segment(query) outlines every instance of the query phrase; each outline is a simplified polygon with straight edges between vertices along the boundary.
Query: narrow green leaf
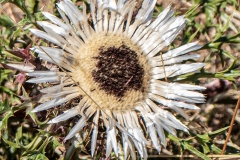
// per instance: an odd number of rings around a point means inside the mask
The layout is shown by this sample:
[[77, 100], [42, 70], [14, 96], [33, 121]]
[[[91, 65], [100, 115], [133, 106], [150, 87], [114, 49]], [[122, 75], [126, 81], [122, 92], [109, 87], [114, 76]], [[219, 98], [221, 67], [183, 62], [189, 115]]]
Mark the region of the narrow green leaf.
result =
[[9, 103], [9, 100], [5, 99], [4, 102], [0, 101], [0, 114], [6, 113], [7, 112], [11, 110], [11, 107]]
[[8, 120], [12, 115], [13, 117], [13, 115], [12, 111], [7, 111], [9, 112], [6, 112], [3, 119], [1, 124], [0, 129], [6, 129], [8, 125]]
[[0, 15], [0, 26], [4, 26], [5, 27], [10, 28], [14, 26], [14, 24], [10, 18], [8, 16], [4, 15]]
[[179, 139], [171, 134], [167, 132], [166, 131], [166, 136], [170, 139], [175, 142], [179, 145], [180, 145], [180, 139]]
[[195, 37], [199, 31], [200, 29], [200, 27], [199, 27], [196, 32], [193, 33], [190, 37], [187, 42], [188, 43], [192, 42], [192, 41]]
[[208, 145], [205, 143], [204, 143], [201, 145], [203, 149], [203, 153], [205, 154], [210, 153], [210, 149]]
[[222, 133], [228, 129], [229, 127], [230, 126], [226, 127], [220, 129], [213, 132], [208, 133], [209, 137], [213, 138], [212, 139], [216, 137], [218, 135]]
[[22, 28], [19, 28], [13, 32], [12, 37], [12, 38], [16, 38], [19, 37], [22, 32]]
[[221, 62], [222, 67], [224, 67], [224, 59], [223, 54], [221, 48], [219, 51], [219, 55]]
[[44, 121], [43, 122], [39, 121], [35, 113], [30, 112], [32, 111], [27, 111], [26, 115], [29, 115], [35, 123], [39, 125], [43, 125], [47, 123], [49, 120], [50, 119], [47, 119]]
[[57, 147], [61, 146], [62, 147], [64, 146], [60, 143], [58, 141], [55, 136], [54, 138], [53, 136], [52, 140], [54, 151]]
[[45, 136], [46, 139], [45, 140], [39, 148], [38, 151], [42, 153], [44, 153], [45, 149], [50, 142], [51, 138], [50, 136], [50, 138], [46, 137]]
[[224, 70], [217, 73], [216, 74], [222, 73], [226, 73], [231, 71], [234, 67], [236, 62], [236, 58], [229, 66], [228, 68]]
[[35, 136], [35, 137], [28, 145], [24, 146], [23, 147], [28, 150], [32, 150], [30, 149], [32, 148], [34, 144], [37, 140], [39, 136], [39, 134]]
[[214, 18], [216, 11], [216, 7], [218, 6], [207, 3], [205, 3], [204, 5], [206, 17], [207, 19], [207, 24], [210, 26], [212, 23], [212, 19]]
[[212, 151], [217, 154], [221, 154], [222, 150], [215, 145], [216, 144], [211, 144], [210, 146]]
[[21, 146], [17, 144], [6, 139], [2, 137], [3, 141], [9, 145], [10, 146], [16, 148], [20, 148]]
[[6, 69], [2, 70], [1, 69], [0, 76], [0, 82], [1, 84], [4, 80], [8, 80], [9, 74], [12, 73], [10, 70]]
[[0, 92], [3, 92], [9, 94], [7, 95], [12, 95], [13, 93], [14, 92], [10, 89], [6, 87], [2, 86], [0, 86]]
[[28, 5], [28, 10], [30, 13], [34, 13], [34, 6], [36, 5], [36, 1], [34, 0], [26, 0], [26, 1]]
[[225, 30], [222, 32], [224, 32], [229, 28], [230, 28], [236, 33], [238, 33], [238, 31], [236, 27], [235, 27], [231, 21], [232, 17], [233, 19], [233, 14], [230, 16], [224, 12], [220, 12], [220, 17], [227, 25], [228, 23], [228, 27], [226, 26]]
[[228, 28], [229, 28], [232, 16], [233, 15], [229, 16], [226, 20], [226, 22], [224, 26], [222, 26], [220, 25], [219, 29], [220, 29], [217, 33], [212, 41], [214, 42], [218, 40], [223, 34], [224, 33], [225, 33]]
[[191, 17], [193, 13], [200, 5], [201, 4], [197, 4], [193, 5], [185, 14], [185, 16], [187, 19], [190, 15]]
[[226, 56], [234, 60], [236, 60], [236, 57], [234, 56], [228, 52], [224, 50], [221, 52]]
[[42, 145], [46, 138], [45, 136], [40, 135], [36, 140], [35, 142], [34, 140], [34, 143], [29, 149], [33, 151], [36, 150]]
[[204, 154], [199, 151], [195, 148], [188, 144], [189, 143], [185, 141], [185, 142], [182, 143], [184, 150], [188, 150], [197, 156], [205, 160], [212, 160]]
[[200, 140], [206, 143], [210, 141], [211, 140], [209, 136], [207, 135], [209, 134], [205, 134], [201, 135], [197, 134], [197, 136], [196, 134], [197, 138], [202, 139]]
[[48, 158], [43, 154], [38, 154], [35, 159], [36, 160], [48, 160]]
[[19, 146], [21, 144], [20, 140], [22, 137], [22, 126], [18, 128], [16, 135], [16, 142]]

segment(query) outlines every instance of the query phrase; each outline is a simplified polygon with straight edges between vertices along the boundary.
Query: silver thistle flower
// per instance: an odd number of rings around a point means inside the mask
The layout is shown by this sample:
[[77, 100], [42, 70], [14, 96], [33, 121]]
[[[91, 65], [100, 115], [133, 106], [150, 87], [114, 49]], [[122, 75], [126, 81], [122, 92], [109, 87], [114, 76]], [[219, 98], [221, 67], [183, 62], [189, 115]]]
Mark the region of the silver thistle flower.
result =
[[30, 29], [32, 33], [60, 47], [58, 48], [38, 46], [31, 49], [42, 59], [57, 65], [61, 71], [29, 71], [28, 76], [37, 77], [26, 81], [30, 83], [48, 83], [53, 85], [45, 88], [40, 91], [44, 94], [41, 99], [42, 104], [36, 107], [32, 112], [37, 112], [61, 105], [75, 98], [79, 97], [79, 104], [53, 119], [48, 123], [57, 123], [78, 115], [82, 116], [65, 138], [66, 141], [71, 138], [85, 126], [87, 125], [87, 121], [92, 117], [94, 126], [92, 131], [91, 148], [91, 153], [93, 156], [96, 146], [99, 118], [103, 120], [106, 130], [107, 137], [106, 144], [106, 156], [108, 157], [113, 149], [116, 155], [118, 155], [118, 146], [116, 136], [121, 134], [125, 159], [130, 154], [133, 160], [135, 157], [134, 148], [136, 148], [142, 158], [147, 159], [146, 145], [151, 145], [151, 142], [147, 140], [139, 122], [139, 118], [143, 119], [153, 146], [157, 151], [161, 151], [161, 146], [166, 146], [166, 139], [164, 134], [164, 130], [176, 136], [176, 129], [187, 132], [187, 127], [178, 120], [169, 112], [159, 107], [158, 103], [174, 110], [187, 119], [189, 118], [182, 108], [192, 109], [194, 110], [199, 108], [193, 103], [204, 103], [204, 96], [198, 92], [206, 88], [187, 84], [172, 83], [165, 81], [165, 78], [172, 77], [195, 71], [204, 66], [202, 63], [178, 64], [182, 61], [200, 57], [196, 54], [186, 54], [202, 47], [195, 42], [187, 44], [162, 54], [159, 54], [164, 47], [168, 46], [185, 26], [185, 20], [184, 16], [174, 17], [170, 5], [152, 21], [152, 15], [156, 0], [144, 0], [140, 9], [133, 19], [133, 14], [136, 4], [135, 0], [125, 1], [127, 0], [99, 0], [90, 2], [91, 12], [91, 20], [89, 20], [86, 11], [86, 7], [83, 2], [82, 12], [69, 0], [62, 0], [57, 4], [57, 8], [62, 18], [60, 19], [50, 13], [43, 12], [44, 16], [52, 22], [42, 21], [37, 23], [44, 28], [45, 32], [35, 29]]

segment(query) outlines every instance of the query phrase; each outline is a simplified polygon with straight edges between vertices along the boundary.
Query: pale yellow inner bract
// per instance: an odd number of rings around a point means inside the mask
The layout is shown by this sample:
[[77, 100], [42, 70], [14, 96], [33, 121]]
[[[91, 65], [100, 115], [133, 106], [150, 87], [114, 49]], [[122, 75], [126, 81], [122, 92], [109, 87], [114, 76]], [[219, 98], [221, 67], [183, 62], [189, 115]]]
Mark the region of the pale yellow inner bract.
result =
[[[75, 59], [74, 66], [75, 70], [71, 73], [74, 81], [79, 83], [80, 87], [102, 108], [112, 110], [117, 110], [122, 111], [130, 109], [134, 109], [136, 103], [142, 101], [146, 95], [146, 90], [148, 90], [149, 82], [149, 73], [150, 67], [147, 60], [146, 56], [142, 55], [142, 52], [139, 46], [133, 44], [131, 40], [122, 34], [104, 33], [100, 34], [98, 33], [86, 42], [79, 50], [74, 56], [74, 61]], [[108, 94], [103, 90], [98, 87], [98, 83], [95, 82], [92, 76], [92, 72], [96, 67], [97, 61], [94, 57], [98, 56], [100, 47], [104, 50], [110, 47], [114, 47], [116, 48], [122, 46], [120, 45], [125, 45], [137, 53], [140, 66], [144, 69], [144, 74], [143, 79], [142, 88], [138, 90], [131, 89], [127, 91], [121, 99], [110, 94]], [[91, 105], [96, 105], [89, 100]], [[83, 95], [85, 94], [81, 91], [80, 91]], [[125, 64], [128, 65], [130, 64]]]

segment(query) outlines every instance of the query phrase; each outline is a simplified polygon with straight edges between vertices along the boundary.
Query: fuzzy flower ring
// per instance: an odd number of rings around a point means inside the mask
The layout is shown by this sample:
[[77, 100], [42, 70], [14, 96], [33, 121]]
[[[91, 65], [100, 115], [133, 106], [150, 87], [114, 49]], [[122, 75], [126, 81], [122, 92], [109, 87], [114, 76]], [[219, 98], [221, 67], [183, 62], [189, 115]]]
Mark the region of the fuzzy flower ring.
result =
[[[32, 112], [37, 112], [58, 106], [77, 98], [79, 103], [50, 121], [49, 123], [57, 123], [68, 119], [80, 115], [80, 119], [70, 131], [64, 140], [70, 139], [84, 127], [87, 125], [87, 121], [91, 118], [94, 125], [92, 133], [91, 148], [92, 156], [95, 150], [98, 132], [98, 127], [99, 119], [103, 120], [106, 130], [106, 156], [108, 157], [113, 149], [118, 156], [118, 143], [122, 143], [124, 152], [125, 160], [130, 153], [132, 159], [136, 159], [135, 148], [136, 148], [141, 157], [147, 159], [146, 145], [153, 145], [159, 152], [162, 146], [166, 146], [166, 139], [164, 134], [164, 130], [176, 136], [175, 128], [187, 132], [187, 127], [178, 120], [169, 112], [157, 106], [160, 104], [174, 110], [187, 119], [189, 117], [182, 108], [193, 109], [199, 109], [194, 103], [204, 103], [204, 95], [195, 91], [204, 89], [204, 87], [186, 84], [170, 83], [164, 80], [169, 77], [175, 77], [182, 74], [195, 71], [205, 65], [201, 63], [180, 64], [182, 61], [200, 57], [196, 54], [186, 54], [189, 52], [199, 49], [201, 46], [194, 42], [169, 51], [163, 54], [159, 54], [164, 47], [168, 46], [185, 26], [185, 21], [184, 16], [174, 17], [169, 5], [155, 20], [151, 20], [156, 0], [144, 0], [136, 16], [133, 16], [133, 12], [136, 6], [136, 1], [116, 0], [91, 0], [90, 5], [91, 12], [90, 17], [86, 12], [86, 7], [83, 2], [82, 12], [69, 0], [62, 0], [57, 5], [62, 20], [49, 13], [43, 12], [44, 16], [52, 22], [42, 21], [37, 23], [46, 31], [31, 29], [32, 33], [60, 47], [57, 48], [40, 46], [32, 48], [38, 55], [42, 59], [57, 65], [61, 71], [34, 71], [27, 74], [33, 78], [27, 81], [30, 83], [48, 83], [52, 85], [41, 90], [44, 94], [41, 99], [42, 104], [36, 107]], [[143, 120], [148, 133], [144, 132], [139, 120]], [[115, 137], [120, 134], [122, 138], [120, 142]], [[145, 137], [147, 133], [152, 142]]]

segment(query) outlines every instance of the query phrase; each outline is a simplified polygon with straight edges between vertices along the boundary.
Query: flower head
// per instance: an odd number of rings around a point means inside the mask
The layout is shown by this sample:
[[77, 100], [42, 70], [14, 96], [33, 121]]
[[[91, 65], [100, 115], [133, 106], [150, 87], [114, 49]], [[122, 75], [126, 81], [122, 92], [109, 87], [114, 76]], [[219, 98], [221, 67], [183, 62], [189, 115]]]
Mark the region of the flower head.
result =
[[[98, 132], [98, 128], [99, 120], [103, 121], [106, 129], [106, 156], [109, 156], [112, 150], [118, 155], [118, 142], [116, 135], [121, 135], [121, 142], [123, 146], [125, 158], [130, 154], [133, 160], [135, 157], [134, 148], [136, 148], [142, 158], [147, 158], [146, 146], [151, 145], [160, 152], [161, 146], [166, 146], [165, 130], [175, 135], [177, 129], [187, 132], [187, 127], [178, 120], [169, 112], [159, 107], [159, 103], [175, 111], [187, 119], [189, 117], [182, 108], [193, 109], [199, 109], [194, 103], [204, 103], [204, 96], [196, 91], [203, 90], [204, 87], [186, 84], [172, 83], [164, 80], [168, 78], [195, 71], [204, 66], [204, 64], [200, 63], [181, 64], [182, 61], [200, 57], [196, 54], [186, 54], [189, 52], [199, 49], [201, 46], [196, 42], [190, 43], [164, 53], [160, 53], [162, 49], [170, 44], [185, 26], [185, 20], [184, 16], [174, 17], [169, 5], [154, 21], [152, 15], [156, 0], [144, 0], [141, 7], [135, 17], [133, 14], [136, 4], [136, 0], [111, 0], [97, 1], [91, 0], [90, 4], [91, 12], [89, 17], [86, 11], [86, 7], [83, 2], [82, 12], [69, 0], [62, 0], [57, 4], [57, 8], [62, 18], [60, 19], [51, 14], [43, 12], [44, 16], [52, 22], [42, 21], [37, 23], [46, 31], [31, 29], [32, 33], [58, 46], [54, 47], [35, 46], [32, 50], [36, 52], [40, 58], [59, 66], [59, 71], [37, 71], [29, 72], [27, 76], [36, 77], [26, 81], [30, 83], [50, 83], [49, 87], [45, 87], [40, 91], [44, 94], [41, 99], [41, 104], [32, 110], [32, 112], [37, 112], [59, 106], [73, 99], [77, 99], [78, 104], [48, 122], [51, 123], [57, 123], [66, 120], [75, 116], [80, 116], [79, 120], [66, 136], [65, 140], [70, 139], [84, 127], [91, 120], [94, 125], [92, 133], [91, 146], [92, 156], [95, 150]], [[147, 130], [151, 143], [146, 137], [146, 133], [142, 130], [143, 125], [138, 120], [142, 119]]]

